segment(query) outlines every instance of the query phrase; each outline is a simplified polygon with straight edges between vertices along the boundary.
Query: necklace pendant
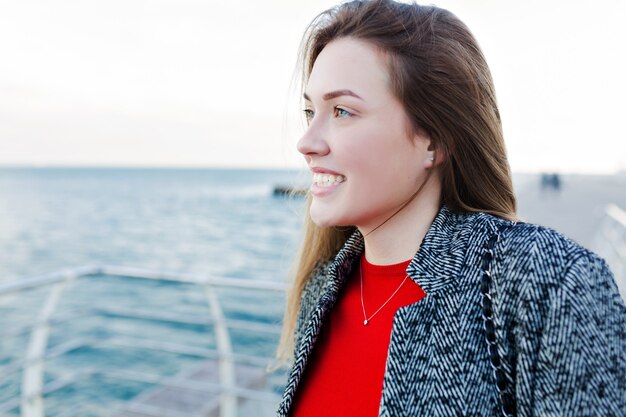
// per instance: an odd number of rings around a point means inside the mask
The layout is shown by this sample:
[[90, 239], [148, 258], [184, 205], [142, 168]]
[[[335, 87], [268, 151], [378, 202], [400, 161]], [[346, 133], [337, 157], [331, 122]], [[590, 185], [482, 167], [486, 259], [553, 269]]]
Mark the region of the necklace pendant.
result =
[[368, 320], [366, 319], [365, 319], [363, 324], [366, 325], [368, 324]]

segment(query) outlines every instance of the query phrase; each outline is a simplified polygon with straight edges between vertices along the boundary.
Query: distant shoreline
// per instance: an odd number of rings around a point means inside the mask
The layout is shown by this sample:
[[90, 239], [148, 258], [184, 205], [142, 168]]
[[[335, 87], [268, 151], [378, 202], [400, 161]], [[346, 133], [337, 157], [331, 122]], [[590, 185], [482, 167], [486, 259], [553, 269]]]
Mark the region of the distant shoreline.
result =
[[228, 171], [299, 171], [306, 170], [306, 168], [290, 167], [240, 167], [202, 166], [145, 166], [121, 165], [117, 166], [105, 165], [0, 165], [0, 170], [13, 170], [20, 169], [41, 170], [64, 169], [81, 169], [85, 170], [89, 169], [98, 170], [205, 170]]
[[[0, 170], [147, 170], [196, 171], [233, 171], [298, 172], [307, 171], [306, 167], [283, 167], [243, 166], [176, 166], [164, 165], [158, 166], [122, 165], [8, 165], [0, 164]], [[561, 172], [557, 170], [548, 170], [544, 171], [513, 171], [512, 175], [529, 176], [538, 176], [544, 173], [556, 173], [568, 177], [622, 177], [626, 178], [626, 171], [623, 170], [612, 173], [582, 172]]]

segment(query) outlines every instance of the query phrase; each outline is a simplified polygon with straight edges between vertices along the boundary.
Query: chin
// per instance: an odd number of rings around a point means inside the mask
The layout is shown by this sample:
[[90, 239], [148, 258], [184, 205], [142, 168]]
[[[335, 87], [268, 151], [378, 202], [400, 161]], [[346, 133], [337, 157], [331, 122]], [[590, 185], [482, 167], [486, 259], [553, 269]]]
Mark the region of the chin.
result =
[[333, 220], [332, 218], [317, 216], [311, 213], [310, 217], [313, 222], [314, 223], [319, 227], [328, 227], [339, 226]]
[[325, 227], [344, 226], [347, 224], [341, 217], [336, 215], [336, 213], [332, 213], [327, 210], [324, 210], [320, 208], [316, 208], [313, 204], [310, 209], [310, 213], [309, 214], [311, 219], [317, 226], [321, 227]]

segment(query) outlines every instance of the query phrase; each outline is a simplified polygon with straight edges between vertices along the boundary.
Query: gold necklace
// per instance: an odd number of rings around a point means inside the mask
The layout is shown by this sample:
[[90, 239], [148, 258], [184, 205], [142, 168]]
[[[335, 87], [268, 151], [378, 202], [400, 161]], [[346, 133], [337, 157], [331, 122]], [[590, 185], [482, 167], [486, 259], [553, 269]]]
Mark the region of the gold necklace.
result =
[[362, 268], [363, 269], [362, 261], [360, 261], [360, 266], [359, 270], [360, 276], [360, 290], [361, 302], [364, 319], [363, 325], [367, 325], [372, 318], [385, 307], [388, 303], [396, 294], [400, 289], [406, 280], [409, 276], [408, 273], [397, 288], [387, 300], [368, 318], [366, 314], [364, 305], [363, 288]]

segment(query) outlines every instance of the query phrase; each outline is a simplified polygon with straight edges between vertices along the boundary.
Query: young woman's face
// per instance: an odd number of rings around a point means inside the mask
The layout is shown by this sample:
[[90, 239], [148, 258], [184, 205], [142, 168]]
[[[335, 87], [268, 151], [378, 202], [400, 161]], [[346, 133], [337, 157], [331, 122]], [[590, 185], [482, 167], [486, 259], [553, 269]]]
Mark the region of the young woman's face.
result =
[[433, 166], [429, 138], [411, 132], [409, 120], [403, 106], [392, 93], [384, 54], [369, 43], [351, 38], [342, 38], [329, 43], [322, 51], [316, 60], [305, 91], [305, 112], [309, 121], [309, 127], [296, 146], [304, 156], [313, 174], [311, 189], [312, 199], [310, 214], [313, 221], [320, 226], [354, 225], [363, 231], [373, 228], [388, 218], [415, 193], [424, 180], [428, 169]]

